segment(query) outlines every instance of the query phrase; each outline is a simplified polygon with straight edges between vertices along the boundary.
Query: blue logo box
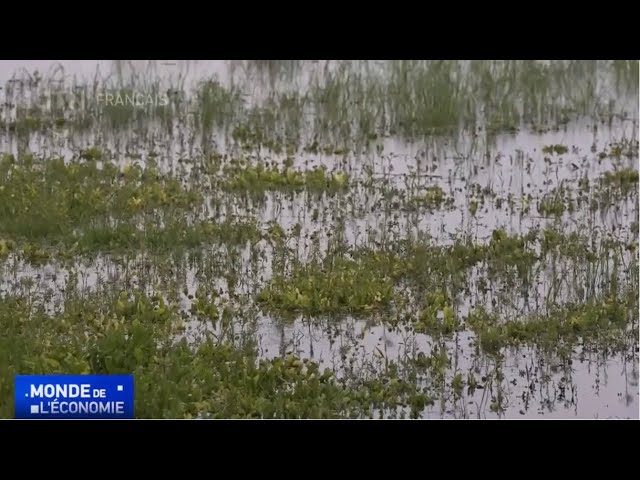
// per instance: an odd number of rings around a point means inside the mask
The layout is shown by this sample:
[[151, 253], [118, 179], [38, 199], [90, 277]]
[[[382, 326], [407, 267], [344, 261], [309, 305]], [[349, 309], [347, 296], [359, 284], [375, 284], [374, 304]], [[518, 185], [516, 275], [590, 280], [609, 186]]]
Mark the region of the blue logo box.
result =
[[134, 375], [15, 375], [15, 419], [134, 419]]

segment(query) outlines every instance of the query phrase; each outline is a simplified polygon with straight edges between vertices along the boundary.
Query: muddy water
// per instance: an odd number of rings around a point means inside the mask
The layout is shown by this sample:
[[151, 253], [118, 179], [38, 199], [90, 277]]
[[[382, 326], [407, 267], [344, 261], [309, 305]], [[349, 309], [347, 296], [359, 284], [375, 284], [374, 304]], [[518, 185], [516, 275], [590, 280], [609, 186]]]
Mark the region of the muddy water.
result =
[[[623, 168], [638, 168], [638, 156], [623, 160], [599, 159], [594, 153], [605, 151], [614, 141], [638, 142], [638, 112], [605, 124], [584, 119], [538, 135], [524, 124], [517, 133], [488, 138], [473, 131], [454, 138], [408, 143], [394, 136], [374, 141], [371, 149], [336, 155], [298, 153], [293, 164], [301, 169], [319, 165], [346, 170], [359, 184], [364, 184], [370, 171], [373, 178], [384, 179], [398, 192], [407, 189], [407, 177], [412, 179], [414, 189], [438, 185], [453, 201], [454, 208], [419, 213], [398, 211], [380, 204], [386, 192], [371, 195], [353, 194], [351, 201], [314, 200], [305, 195], [269, 194], [266, 203], [250, 212], [237, 205], [223, 207], [224, 214], [256, 215], [263, 228], [276, 221], [285, 231], [300, 223], [303, 236], [317, 234], [322, 252], [328, 247], [328, 233], [336, 228], [335, 211], [345, 217], [346, 243], [351, 246], [369, 245], [375, 241], [392, 241], [426, 233], [442, 245], [450, 244], [456, 236], [469, 235], [479, 244], [488, 243], [494, 230], [502, 227], [510, 234], [520, 234], [560, 222], [564, 231], [610, 231], [615, 227], [616, 237], [630, 243], [635, 237], [630, 224], [638, 218], [637, 195], [605, 215], [592, 215], [587, 209], [564, 214], [559, 220], [540, 216], [534, 208], [524, 211], [522, 198], [532, 205], [560, 185], [577, 187], [580, 178], [596, 179], [605, 172]], [[456, 366], [446, 373], [449, 381], [456, 371], [475, 371], [483, 387], [454, 401], [437, 402], [424, 413], [429, 418], [639, 418], [638, 354], [606, 356], [574, 350], [570, 363], [531, 347], [505, 351], [501, 371], [505, 379], [495, 381], [495, 360], [476, 352], [474, 334], [464, 330], [443, 344]], [[413, 358], [419, 351], [429, 356], [436, 342], [431, 336], [387, 328], [378, 317], [362, 320], [346, 317], [338, 319], [300, 317], [286, 321], [261, 313], [251, 303], [248, 307], [256, 319], [260, 353], [267, 358], [291, 352], [337, 369], [359, 368], [373, 375], [388, 359]], [[65, 78], [92, 80], [97, 77], [160, 79], [167, 85], [188, 85], [213, 75], [227, 86], [242, 77], [245, 89], [251, 74], [244, 65], [219, 61], [161, 62], [61, 61]], [[69, 267], [51, 264], [35, 268], [10, 255], [1, 266], [0, 294], [29, 289], [54, 311], [58, 306], [70, 272]], [[31, 135], [27, 142], [9, 135], [0, 135], [0, 150], [16, 153], [26, 146], [29, 151], [72, 157], [79, 149], [96, 143], [100, 131], [76, 137], [74, 132]], [[112, 145], [122, 163], [130, 163], [132, 151], [143, 165], [150, 150], [162, 150], [162, 165], [170, 172], [194, 147], [177, 146], [175, 138], [155, 136], [153, 148], [138, 138]], [[144, 282], [143, 275], [130, 275], [107, 257], [76, 264], [78, 288], [89, 291], [104, 282]], [[0, 84], [10, 80], [17, 71], [39, 72], [43, 77], [61, 75], [57, 66], [47, 61], [0, 62]], [[270, 280], [272, 249], [266, 244], [261, 247], [268, 259], [260, 267], [260, 281], [248, 269], [239, 291], [250, 295]], [[470, 186], [478, 184], [504, 198], [510, 195], [518, 200], [513, 210], [488, 198], [473, 216], [469, 212], [471, 202], [478, 200]], [[558, 273], [546, 270], [531, 287], [528, 298], [544, 302]], [[175, 281], [193, 291], [209, 280], [188, 267]], [[473, 303], [486, 301], [476, 291], [458, 306], [457, 314], [465, 316]], [[488, 402], [498, 389], [508, 401], [501, 413], [493, 412]], [[501, 305], [501, 312], [516, 315], [526, 312], [522, 298], [514, 298], [511, 307]], [[570, 285], [557, 295], [559, 304], [578, 298], [574, 288]], [[544, 145], [565, 145], [570, 149], [563, 155], [542, 153]], [[254, 155], [281, 163], [287, 156], [255, 151]], [[215, 140], [219, 151], [226, 151], [228, 139], [221, 133]], [[310, 256], [310, 247], [302, 242], [298, 247], [301, 259]], [[302, 85], [313, 76], [313, 69], [295, 78]], [[313, 207], [323, 212], [319, 220], [310, 219]], [[195, 325], [188, 335], [194, 340], [199, 332]], [[183, 297], [183, 310], [189, 310], [190, 299]], [[221, 279], [213, 288], [227, 288]]]

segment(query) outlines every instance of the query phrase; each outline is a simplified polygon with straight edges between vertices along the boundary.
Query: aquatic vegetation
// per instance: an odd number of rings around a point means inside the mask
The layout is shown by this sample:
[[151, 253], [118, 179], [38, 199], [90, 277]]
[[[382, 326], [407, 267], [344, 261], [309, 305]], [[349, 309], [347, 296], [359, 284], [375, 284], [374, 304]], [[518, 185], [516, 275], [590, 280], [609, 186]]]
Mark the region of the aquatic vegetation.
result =
[[310, 314], [349, 313], [354, 314], [370, 312], [387, 307], [393, 300], [393, 284], [390, 278], [376, 276], [376, 271], [370, 270], [373, 265], [343, 257], [335, 256], [320, 264], [294, 265], [288, 278], [281, 275], [275, 276], [268, 286], [259, 293], [257, 300], [267, 308], [289, 312], [300, 312]]
[[605, 172], [601, 180], [601, 185], [608, 187], [613, 187], [619, 190], [620, 194], [624, 196], [633, 191], [636, 193], [639, 176], [638, 170], [628, 168], [626, 169], [618, 170], [614, 172]]
[[[278, 61], [186, 62], [170, 67], [144, 61], [119, 61], [86, 80], [54, 65], [45, 73], [18, 71], [0, 91], [0, 378], [19, 373], [134, 373], [136, 381], [136, 415], [142, 418], [446, 418], [637, 417], [638, 393], [638, 61]], [[0, 381], [0, 417], [11, 417], [12, 384]]]
[[257, 243], [263, 236], [253, 222], [226, 222], [218, 224], [205, 221], [193, 224], [176, 221], [161, 229], [151, 222], [138, 226], [127, 224], [122, 224], [115, 227], [99, 227], [88, 230], [78, 237], [74, 246], [76, 252], [81, 253], [101, 252], [106, 253], [125, 253], [134, 251], [171, 252], [175, 253], [182, 252], [186, 249], [194, 248], [207, 244], [213, 244], [242, 245], [250, 242]]
[[436, 186], [427, 187], [424, 193], [418, 196], [413, 196], [409, 203], [414, 205], [417, 207], [424, 207], [430, 210], [438, 209], [442, 207], [450, 209], [454, 208], [454, 199], [451, 197], [447, 197], [442, 188], [436, 185]]
[[[561, 347], [570, 348], [574, 345], [589, 346], [596, 348], [616, 348], [616, 344], [624, 344], [624, 339], [630, 335], [637, 320], [634, 311], [638, 308], [637, 300], [628, 295], [620, 298], [611, 295], [601, 299], [592, 299], [581, 305], [571, 305], [554, 309], [544, 316], [534, 315], [529, 318], [501, 321], [494, 315], [489, 314], [481, 308], [469, 315], [466, 320], [478, 336], [480, 345], [486, 351], [496, 353], [503, 347], [534, 344], [544, 348], [556, 349]], [[638, 341], [636, 328], [635, 341]]]
[[[113, 163], [105, 162], [99, 167], [97, 161], [74, 161], [66, 163], [58, 158], [38, 158], [28, 155], [16, 158], [6, 154], [0, 162], [0, 178], [2, 182], [0, 189], [0, 232], [16, 241], [29, 241], [49, 245], [64, 243], [71, 245], [79, 241], [88, 245], [107, 234], [115, 238], [119, 231], [132, 237], [141, 219], [151, 224], [160, 223], [159, 213], [172, 214], [191, 210], [201, 202], [201, 194], [183, 188], [178, 180], [161, 175], [154, 168], [144, 169], [136, 165], [125, 167], [122, 171]], [[97, 150], [93, 150], [92, 157], [98, 155]], [[169, 222], [165, 215], [163, 223]]]
[[5, 257], [13, 250], [14, 250], [16, 246], [14, 241], [10, 240], [0, 239], [0, 258]]
[[[407, 397], [415, 404], [420, 400], [420, 393], [406, 383], [404, 388], [389, 390], [382, 382], [395, 380], [390, 373], [370, 382], [360, 383], [348, 379], [338, 380], [332, 370], [320, 367], [317, 362], [299, 359], [293, 355], [269, 360], [259, 360], [251, 343], [243, 345], [221, 344], [210, 337], [204, 340], [195, 348], [183, 340], [173, 344], [166, 335], [174, 330], [181, 330], [183, 323], [176, 311], [176, 305], [165, 303], [162, 298], [153, 299], [138, 292], [121, 292], [107, 300], [103, 297], [69, 300], [65, 305], [64, 312], [51, 319], [40, 307], [31, 312], [28, 304], [18, 297], [0, 299], [0, 314], [5, 319], [0, 327], [0, 372], [4, 375], [39, 373], [84, 373], [111, 374], [129, 372], [135, 375], [136, 401], [136, 417], [141, 418], [324, 418], [372, 416], [374, 408], [394, 408], [405, 403]], [[12, 402], [2, 402], [0, 417], [12, 416]], [[0, 397], [5, 398], [10, 395], [10, 383], [4, 381], [0, 388]], [[421, 405], [414, 405], [418, 413]]]
[[547, 145], [542, 148], [542, 152], [546, 154], [549, 154], [562, 155], [568, 152], [569, 150], [567, 146], [563, 145]]
[[427, 305], [420, 315], [418, 322], [415, 326], [417, 332], [428, 332], [426, 333], [439, 332], [448, 335], [456, 331], [460, 326], [459, 322], [453, 309], [443, 292], [437, 290], [436, 292], [427, 294]]
[[574, 209], [574, 201], [571, 189], [567, 187], [563, 183], [558, 187], [543, 195], [538, 202], [537, 209], [542, 216], [555, 217], [561, 217], [565, 211], [572, 212]]
[[227, 167], [223, 173], [229, 177], [229, 181], [223, 185], [225, 189], [237, 192], [248, 192], [253, 195], [270, 190], [281, 190], [298, 192], [305, 189], [312, 193], [335, 193], [339, 191], [345, 191], [348, 187], [348, 175], [343, 172], [338, 171], [331, 173], [323, 166], [304, 171], [300, 171], [289, 168], [279, 169], [275, 167], [267, 167], [260, 164], [254, 167], [250, 166], [244, 168], [240, 167]]

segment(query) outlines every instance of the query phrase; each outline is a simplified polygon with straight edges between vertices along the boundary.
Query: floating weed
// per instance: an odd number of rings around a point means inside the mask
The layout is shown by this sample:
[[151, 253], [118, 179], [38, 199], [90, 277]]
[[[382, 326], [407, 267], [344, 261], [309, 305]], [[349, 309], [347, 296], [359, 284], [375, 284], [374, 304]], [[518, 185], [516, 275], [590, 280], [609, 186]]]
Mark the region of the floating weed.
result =
[[241, 222], [229, 221], [218, 224], [205, 221], [193, 224], [177, 220], [168, 226], [159, 227], [154, 223], [140, 225], [122, 224], [115, 227], [95, 227], [81, 234], [75, 236], [77, 252], [82, 253], [100, 252], [113, 253], [125, 253], [135, 251], [148, 251], [156, 253], [168, 252], [181, 253], [188, 249], [192, 249], [207, 244], [221, 244], [244, 246], [247, 242], [256, 243], [263, 237], [253, 222]]
[[258, 295], [258, 301], [269, 310], [298, 311], [308, 314], [348, 313], [353, 314], [372, 312], [389, 306], [393, 300], [393, 284], [390, 278], [380, 277], [370, 264], [339, 256], [329, 258], [324, 262], [305, 265], [295, 265], [290, 276], [277, 275]]
[[478, 208], [478, 203], [476, 200], [472, 200], [469, 204], [469, 212], [473, 218], [474, 216], [475, 218]]
[[0, 240], [0, 258], [4, 258], [8, 256], [10, 252], [14, 250], [16, 246], [15, 242], [11, 240], [1, 239]]
[[630, 159], [637, 158], [639, 154], [640, 142], [637, 140], [623, 139], [623, 140], [612, 142], [602, 151], [598, 154], [598, 158], [601, 160], [607, 158], [619, 160], [623, 157]]
[[438, 290], [427, 294], [426, 306], [422, 312], [418, 321], [414, 326], [416, 332], [421, 332], [430, 334], [439, 333], [445, 335], [449, 335], [455, 332], [460, 326], [452, 307], [451, 302], [447, 297], [444, 292]]
[[25, 244], [22, 250], [22, 255], [28, 262], [36, 264], [43, 264], [47, 262], [50, 258], [50, 254], [46, 250], [38, 248], [38, 247], [32, 244]]
[[543, 216], [550, 216], [561, 217], [566, 209], [570, 212], [573, 211], [573, 202], [569, 190], [562, 185], [558, 188], [554, 188], [553, 190], [542, 197], [538, 203], [537, 208], [538, 212]]
[[254, 167], [227, 167], [224, 173], [230, 178], [224, 185], [225, 189], [239, 193], [249, 193], [253, 195], [270, 190], [279, 190], [299, 192], [305, 189], [312, 193], [319, 194], [324, 192], [333, 193], [345, 190], [348, 186], [348, 175], [340, 171], [329, 173], [325, 167], [319, 167], [306, 171], [300, 171], [289, 168], [279, 169], [275, 167], [266, 167], [261, 164]]
[[465, 384], [463, 378], [463, 374], [459, 373], [454, 376], [454, 377], [451, 383], [451, 387], [453, 391], [455, 396], [458, 397], [462, 396], [463, 391]]
[[101, 149], [96, 147], [92, 147], [85, 150], [80, 153], [80, 158], [89, 161], [97, 160], [101, 160], [103, 157], [103, 153]]
[[466, 321], [479, 337], [481, 347], [491, 353], [495, 353], [505, 346], [533, 344], [547, 348], [556, 348], [564, 342], [571, 344], [587, 344], [596, 342], [611, 333], [615, 333], [620, 337], [628, 334], [628, 325], [635, 321], [631, 313], [633, 305], [626, 304], [611, 295], [603, 299], [591, 300], [584, 304], [555, 309], [545, 316], [534, 316], [526, 319], [501, 321], [494, 315], [489, 314], [481, 307], [468, 316]]
[[414, 196], [409, 200], [409, 204], [418, 207], [423, 207], [433, 211], [443, 207], [451, 209], [454, 205], [454, 198], [446, 196], [443, 190], [440, 186], [432, 186], [426, 188], [424, 193], [418, 196]]
[[626, 168], [626, 169], [617, 170], [613, 172], [605, 172], [601, 178], [601, 185], [620, 189], [620, 193], [624, 196], [628, 195], [631, 192], [637, 191], [637, 186], [639, 177], [639, 173], [637, 169]]
[[566, 154], [569, 150], [568, 146], [557, 144], [555, 145], [549, 145], [543, 146], [542, 151], [543, 153], [548, 154], [552, 154], [561, 155]]
[[539, 203], [537, 208], [539, 213], [543, 216], [550, 216], [561, 217], [565, 210], [565, 203], [563, 199], [556, 196], [551, 196], [542, 199]]

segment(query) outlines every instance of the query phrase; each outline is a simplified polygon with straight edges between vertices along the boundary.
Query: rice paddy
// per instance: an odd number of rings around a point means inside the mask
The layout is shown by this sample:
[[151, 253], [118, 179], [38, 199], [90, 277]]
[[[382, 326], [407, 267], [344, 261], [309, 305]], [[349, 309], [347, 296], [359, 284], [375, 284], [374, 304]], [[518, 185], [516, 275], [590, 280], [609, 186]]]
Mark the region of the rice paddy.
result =
[[0, 63], [0, 376], [0, 418], [13, 418], [13, 375], [58, 373], [135, 374], [136, 418], [442, 418], [453, 419], [638, 418], [639, 67], [637, 61], [272, 61], [178, 62], [170, 67], [157, 62], [45, 62], [20, 68], [14, 61]]

